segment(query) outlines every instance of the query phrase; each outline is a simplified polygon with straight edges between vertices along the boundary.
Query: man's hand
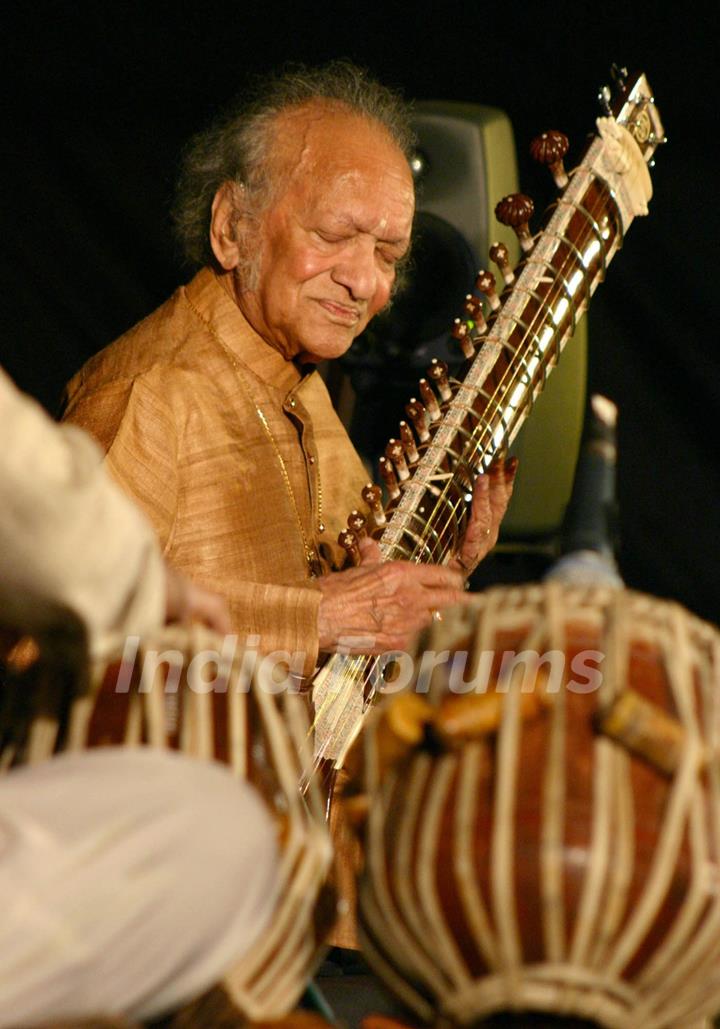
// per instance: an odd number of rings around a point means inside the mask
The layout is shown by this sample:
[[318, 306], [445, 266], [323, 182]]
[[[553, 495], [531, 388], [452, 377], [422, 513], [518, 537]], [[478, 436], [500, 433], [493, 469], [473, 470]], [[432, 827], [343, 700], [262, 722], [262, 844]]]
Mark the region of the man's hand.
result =
[[[318, 582], [322, 595], [318, 617], [320, 651], [334, 651], [342, 646], [343, 652], [374, 654], [405, 649], [415, 634], [429, 623], [434, 611], [464, 601], [465, 595], [461, 573], [442, 566], [401, 561], [382, 561], [380, 548], [372, 539], [365, 538], [360, 541], [362, 562], [359, 566], [322, 577]], [[347, 637], [361, 640], [356, 647], [347, 644]]]
[[221, 634], [228, 634], [231, 630], [230, 615], [226, 600], [219, 595], [192, 582], [183, 575], [168, 565], [166, 571], [166, 623], [178, 622], [186, 624], [196, 621]]
[[459, 571], [465, 576], [469, 576], [484, 558], [497, 543], [500, 526], [511, 497], [518, 464], [517, 458], [513, 457], [508, 460], [500, 459], [493, 462], [488, 472], [479, 476], [474, 483], [472, 506], [468, 526], [459, 553], [448, 563], [448, 567]]
[[[406, 648], [415, 634], [430, 623], [434, 612], [466, 600], [463, 581], [496, 544], [500, 525], [510, 499], [517, 467], [517, 458], [508, 461], [498, 460], [475, 483], [470, 519], [459, 554], [445, 566], [398, 561], [383, 562], [378, 544], [366, 537], [359, 542], [363, 562], [357, 567], [322, 577], [318, 583], [322, 596], [318, 617], [320, 651], [334, 651], [342, 646], [343, 652], [375, 654]], [[357, 645], [348, 644], [348, 638], [357, 638]]]

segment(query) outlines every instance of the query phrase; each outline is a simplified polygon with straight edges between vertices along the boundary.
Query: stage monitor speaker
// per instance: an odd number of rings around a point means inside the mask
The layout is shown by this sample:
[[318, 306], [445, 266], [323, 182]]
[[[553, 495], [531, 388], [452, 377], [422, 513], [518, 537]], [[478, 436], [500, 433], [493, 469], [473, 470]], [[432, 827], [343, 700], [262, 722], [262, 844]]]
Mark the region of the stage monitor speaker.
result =
[[[489, 246], [498, 239], [506, 243], [514, 263], [519, 259], [516, 235], [495, 220], [494, 206], [505, 194], [518, 191], [517, 161], [512, 127], [506, 114], [497, 108], [467, 103], [431, 101], [416, 104], [414, 122], [418, 143], [414, 172], [416, 176], [417, 203], [412, 260], [405, 283], [388, 311], [378, 316], [341, 361], [356, 395], [351, 414], [344, 408], [352, 439], [364, 458], [374, 464], [403, 414], [404, 406], [434, 356], [442, 357], [453, 367], [461, 364], [459, 347], [448, 334], [480, 267], [490, 267]], [[564, 349], [563, 356], [510, 451], [521, 459], [512, 503], [503, 525], [502, 539], [520, 541], [553, 535], [560, 528], [574, 477], [585, 408], [587, 353], [587, 332], [584, 320]]]

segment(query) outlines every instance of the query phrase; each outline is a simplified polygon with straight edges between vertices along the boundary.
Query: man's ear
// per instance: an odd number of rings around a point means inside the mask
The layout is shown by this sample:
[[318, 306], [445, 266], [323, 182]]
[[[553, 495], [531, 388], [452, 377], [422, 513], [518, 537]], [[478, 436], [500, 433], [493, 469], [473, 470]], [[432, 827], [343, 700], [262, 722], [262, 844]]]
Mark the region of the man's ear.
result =
[[228, 271], [237, 267], [240, 259], [240, 252], [236, 237], [236, 225], [242, 200], [242, 186], [229, 181], [222, 184], [216, 193], [211, 208], [210, 243], [216, 259], [222, 268]]

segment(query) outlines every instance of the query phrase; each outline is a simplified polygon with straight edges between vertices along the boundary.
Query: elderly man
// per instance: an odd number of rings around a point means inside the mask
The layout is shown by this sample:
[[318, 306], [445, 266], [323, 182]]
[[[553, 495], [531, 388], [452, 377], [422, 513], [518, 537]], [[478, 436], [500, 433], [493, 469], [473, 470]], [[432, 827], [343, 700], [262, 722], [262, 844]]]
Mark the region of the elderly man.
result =
[[[195, 140], [187, 155], [178, 204], [178, 224], [190, 258], [205, 267], [163, 306], [93, 359], [70, 383], [66, 417], [90, 429], [104, 446], [112, 475], [140, 502], [158, 532], [166, 556], [182, 571], [228, 597], [235, 631], [259, 636], [262, 651], [289, 651], [299, 672], [310, 674], [320, 651], [335, 651], [348, 636], [373, 638], [372, 652], [401, 647], [437, 610], [462, 598], [460, 568], [380, 561], [375, 543], [363, 541], [361, 566], [341, 571], [345, 554], [336, 542], [351, 508], [361, 507], [360, 492], [368, 476], [334, 411], [315, 363], [341, 355], [391, 297], [398, 269], [409, 251], [414, 207], [413, 181], [408, 162], [412, 139], [403, 102], [349, 64], [337, 63], [324, 68], [294, 72], [264, 83], [255, 98]], [[511, 489], [513, 469], [498, 468], [480, 480], [461, 557], [464, 569], [473, 568], [494, 544]]]
[[[105, 449], [111, 474], [137, 499], [155, 527], [167, 558], [196, 582], [215, 588], [228, 599], [234, 631], [251, 637], [263, 652], [285, 652], [295, 673], [310, 676], [320, 653], [351, 649], [350, 638], [367, 654], [399, 649], [440, 609], [463, 599], [463, 578], [494, 545], [512, 487], [513, 468], [500, 465], [477, 481], [471, 518], [458, 563], [448, 567], [381, 561], [376, 543], [363, 540], [361, 566], [342, 570], [346, 555], [336, 541], [351, 509], [363, 507], [360, 494], [369, 477], [334, 410], [315, 364], [342, 355], [389, 300], [410, 246], [415, 192], [409, 164], [413, 138], [403, 101], [353, 66], [343, 62], [266, 80], [251, 99], [191, 143], [181, 179], [176, 219], [189, 259], [203, 266], [195, 278], [140, 324], [90, 361], [69, 385], [66, 417], [92, 431]], [[351, 924], [336, 932], [336, 944], [355, 944]], [[346, 873], [343, 892], [351, 893], [351, 881]]]

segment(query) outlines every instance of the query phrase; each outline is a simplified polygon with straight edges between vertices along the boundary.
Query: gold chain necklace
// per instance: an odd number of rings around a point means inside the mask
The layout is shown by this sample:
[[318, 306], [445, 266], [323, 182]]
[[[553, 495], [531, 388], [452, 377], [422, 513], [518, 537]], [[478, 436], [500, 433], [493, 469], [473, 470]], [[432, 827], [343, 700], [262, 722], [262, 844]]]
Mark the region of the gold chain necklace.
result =
[[[225, 343], [212, 325], [208, 323], [190, 301], [190, 305], [229, 358], [237, 374], [238, 380], [247, 399], [253, 408], [274, 451], [286, 491], [295, 515], [303, 546], [305, 558], [311, 578], [316, 578], [324, 572], [316, 545], [308, 541], [286, 464], [272, 430], [262, 409], [253, 399], [249, 385], [246, 381], [243, 369], [232, 351]], [[319, 532], [323, 532], [322, 511], [323, 499], [319, 463], [316, 459], [317, 516]], [[292, 399], [290, 405], [295, 405]]]
[[[315, 578], [322, 574], [322, 566], [316, 546], [308, 541], [305, 532], [295, 496], [284, 459], [264, 413], [260, 407], [252, 401], [247, 385], [243, 380], [243, 374], [235, 361], [234, 363], [243, 389], [251, 402], [271, 444], [274, 450], [288, 495], [293, 508], [302, 540], [306, 559], [311, 577]], [[322, 489], [318, 467], [316, 473], [318, 530], [321, 532], [325, 530], [322, 521]]]

